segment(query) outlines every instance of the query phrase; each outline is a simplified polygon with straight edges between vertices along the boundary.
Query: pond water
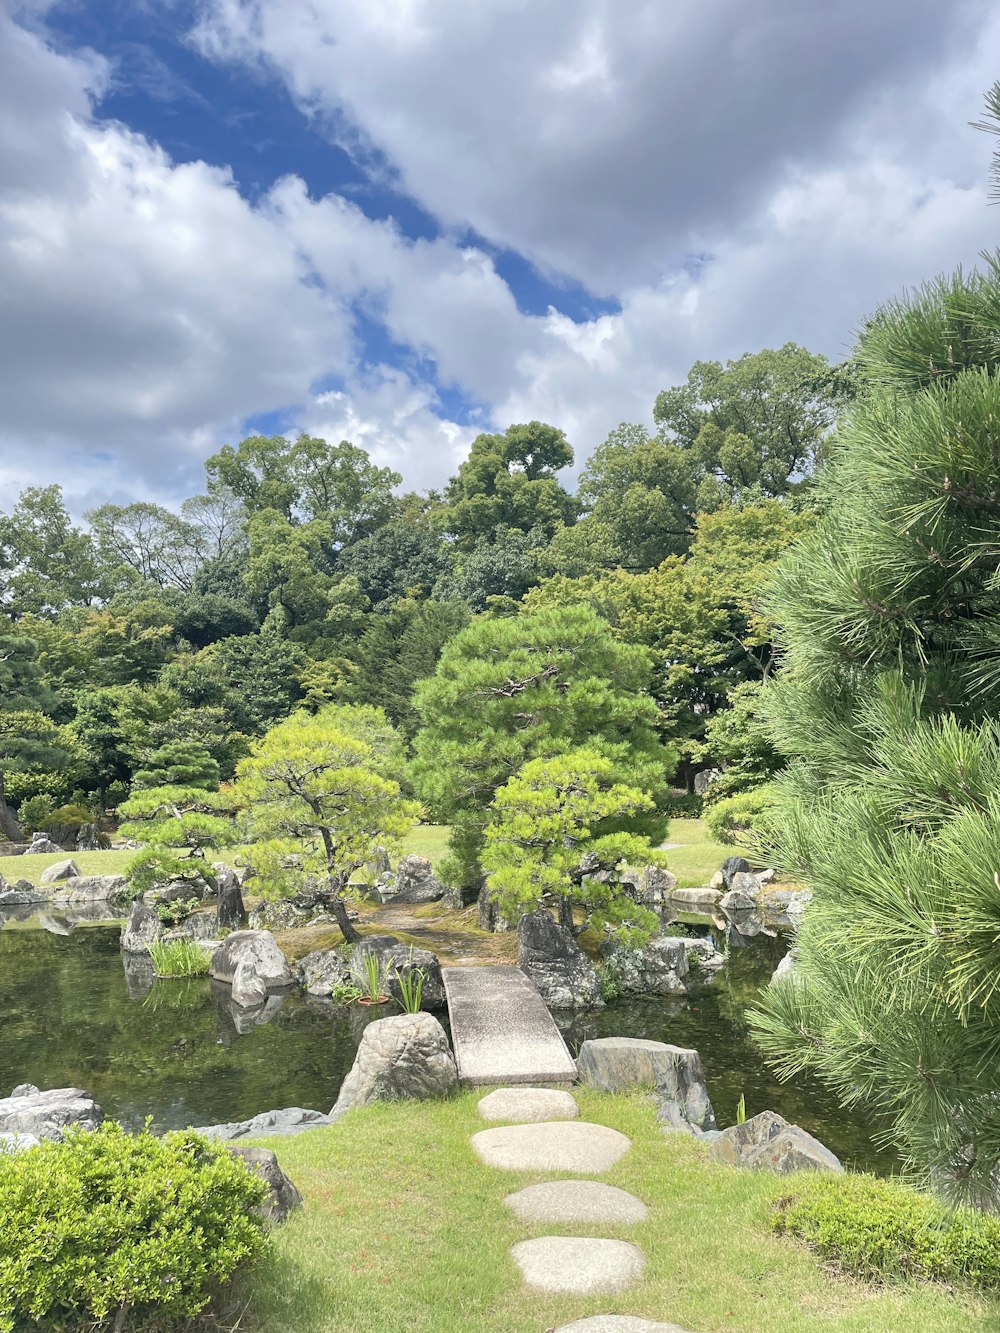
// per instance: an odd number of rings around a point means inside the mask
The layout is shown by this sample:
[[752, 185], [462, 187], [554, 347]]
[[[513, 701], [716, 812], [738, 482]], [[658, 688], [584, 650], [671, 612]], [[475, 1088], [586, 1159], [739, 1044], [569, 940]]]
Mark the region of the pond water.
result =
[[[107, 1115], [135, 1128], [149, 1116], [156, 1130], [242, 1119], [276, 1107], [299, 1106], [329, 1111], [350, 1068], [364, 1027], [387, 1011], [337, 1006], [293, 992], [271, 1000], [256, 1022], [232, 1004], [229, 988], [205, 979], [155, 982], [145, 962], [124, 964], [119, 948], [120, 926], [46, 918], [47, 930], [35, 919], [6, 922], [0, 930], [0, 1097], [22, 1081], [44, 1088], [75, 1086], [91, 1091]], [[846, 1162], [879, 1172], [891, 1169], [893, 1160], [875, 1150], [863, 1116], [841, 1110], [827, 1092], [802, 1080], [784, 1085], [775, 1082], [749, 1038], [743, 1012], [759, 986], [766, 981], [785, 948], [780, 940], [761, 937], [749, 948], [733, 950], [716, 986], [699, 997], [620, 1002], [592, 1015], [556, 1016], [574, 1053], [586, 1037], [616, 1035], [645, 1037], [699, 1049], [720, 1125], [732, 1123], [740, 1094], [745, 1095], [748, 1113], [773, 1108], [813, 1132]]]

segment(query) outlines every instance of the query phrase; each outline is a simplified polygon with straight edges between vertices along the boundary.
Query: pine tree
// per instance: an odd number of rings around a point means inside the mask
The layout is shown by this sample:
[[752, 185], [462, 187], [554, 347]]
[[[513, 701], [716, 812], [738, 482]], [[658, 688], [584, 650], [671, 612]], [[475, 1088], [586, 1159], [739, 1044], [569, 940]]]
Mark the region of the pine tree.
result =
[[37, 661], [38, 647], [32, 639], [20, 635], [0, 633], [0, 835], [15, 841], [22, 836], [20, 825], [5, 796], [5, 774], [41, 768], [50, 769], [64, 766], [68, 758], [67, 752], [58, 742], [57, 727], [47, 712], [54, 706], [54, 700], [41, 681], [41, 671]]

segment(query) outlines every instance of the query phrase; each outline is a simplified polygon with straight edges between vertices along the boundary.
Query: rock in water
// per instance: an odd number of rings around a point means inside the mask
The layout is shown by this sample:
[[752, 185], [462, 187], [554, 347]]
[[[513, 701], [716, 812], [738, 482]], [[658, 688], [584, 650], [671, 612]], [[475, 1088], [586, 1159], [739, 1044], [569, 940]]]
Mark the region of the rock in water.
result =
[[818, 1169], [842, 1172], [844, 1168], [837, 1157], [818, 1140], [797, 1125], [791, 1124], [775, 1112], [764, 1111], [740, 1124], [732, 1126], [718, 1135], [710, 1149], [711, 1156], [716, 1160], [739, 1168], [767, 1169], [782, 1175], [804, 1169]]
[[275, 1225], [283, 1223], [292, 1209], [302, 1204], [302, 1197], [297, 1188], [282, 1170], [273, 1151], [262, 1147], [229, 1145], [228, 1151], [244, 1160], [248, 1168], [260, 1177], [267, 1185], [267, 1193], [260, 1207], [260, 1211], [266, 1220]]
[[73, 859], [67, 859], [52, 864], [43, 870], [40, 876], [40, 882], [44, 884], [53, 883], [63, 880], [80, 877], [80, 871]]
[[336, 949], [315, 951], [302, 957], [296, 965], [296, 971], [307, 993], [322, 998], [328, 998], [341, 987], [352, 983], [352, 977], [348, 964]]
[[257, 971], [254, 958], [248, 955], [241, 958], [237, 965], [232, 982], [232, 1001], [243, 1008], [253, 1008], [264, 1004], [268, 993], [266, 984]]
[[64, 878], [58, 889], [53, 895], [53, 901], [67, 905], [80, 903], [97, 902], [117, 903], [130, 900], [131, 892], [125, 875], [77, 876]]
[[64, 1127], [76, 1124], [86, 1130], [94, 1130], [104, 1119], [101, 1109], [86, 1091], [74, 1088], [56, 1089], [42, 1092], [32, 1085], [20, 1085], [9, 1098], [0, 1099], [0, 1132], [56, 1140], [62, 1139]]
[[120, 948], [124, 954], [147, 955], [149, 945], [163, 935], [165, 927], [155, 910], [139, 898], [133, 904], [129, 917], [122, 931]]
[[240, 964], [245, 962], [249, 965], [243, 974], [243, 987], [249, 987], [251, 971], [256, 977], [265, 991], [281, 990], [294, 984], [285, 958], [270, 932], [246, 930], [231, 933], [213, 955], [209, 975], [219, 981], [233, 985]]
[[724, 886], [727, 890], [733, 887], [733, 879], [737, 874], [751, 872], [752, 868], [749, 862], [741, 856], [731, 856], [724, 861], [720, 872], [722, 876]]
[[241, 891], [240, 881], [235, 871], [223, 863], [214, 863], [213, 870], [216, 874], [218, 887], [217, 896], [217, 916], [219, 929], [242, 930], [247, 922], [247, 914]]
[[213, 1139], [230, 1140], [248, 1137], [288, 1136], [331, 1123], [329, 1116], [315, 1110], [291, 1107], [261, 1113], [247, 1120], [206, 1126], [192, 1127], [192, 1131]]
[[331, 1116], [338, 1119], [352, 1109], [380, 1100], [423, 1099], [445, 1095], [457, 1086], [457, 1075], [453, 1056], [445, 1033], [439, 1022], [429, 1014], [421, 1012], [376, 1020], [365, 1029], [353, 1067], [344, 1082]]
[[541, 908], [523, 916], [518, 924], [518, 960], [520, 968], [535, 986], [548, 1007], [557, 1009], [600, 1008], [604, 1006], [598, 977], [594, 966], [580, 948], [570, 931], [556, 923], [548, 909]]
[[676, 1107], [677, 1116], [661, 1108], [661, 1119], [677, 1124], [678, 1119], [700, 1131], [715, 1131], [716, 1121], [698, 1051], [649, 1040], [618, 1037], [588, 1040], [582, 1044], [577, 1062], [581, 1081], [606, 1091], [616, 1092], [645, 1085], [653, 1089], [662, 1108]]
[[776, 985], [796, 977], [798, 962], [798, 954], [796, 948], [791, 948], [778, 964], [769, 981], [769, 985]]

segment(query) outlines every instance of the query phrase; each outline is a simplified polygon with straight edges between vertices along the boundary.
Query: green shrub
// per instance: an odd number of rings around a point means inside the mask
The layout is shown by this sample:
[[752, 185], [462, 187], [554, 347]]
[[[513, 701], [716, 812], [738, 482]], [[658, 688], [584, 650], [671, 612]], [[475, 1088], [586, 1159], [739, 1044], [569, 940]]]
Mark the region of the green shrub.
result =
[[161, 900], [156, 905], [156, 911], [160, 921], [169, 927], [179, 924], [195, 910], [201, 903], [201, 898], [195, 895], [187, 899]]
[[55, 809], [55, 804], [48, 794], [43, 793], [29, 797], [22, 801], [18, 809], [18, 820], [27, 837], [35, 831], [43, 830]]
[[769, 783], [706, 805], [704, 819], [711, 836], [717, 841], [728, 844], [735, 844], [743, 841], [744, 837], [762, 827], [774, 806], [774, 789]]
[[147, 946], [158, 977], [165, 978], [169, 977], [176, 978], [199, 976], [208, 974], [211, 961], [211, 952], [195, 941], [184, 939], [154, 941]]
[[91, 1327], [115, 1319], [115, 1329], [156, 1330], [178, 1324], [205, 1309], [238, 1269], [255, 1264], [266, 1248], [265, 1224], [256, 1211], [266, 1192], [263, 1182], [225, 1148], [189, 1131], [173, 1132], [160, 1139], [146, 1131], [133, 1136], [114, 1123], [95, 1131], [69, 1130], [63, 1143], [49, 1141], [21, 1154], [0, 1154], [0, 1333], [29, 1329], [51, 1331]]
[[670, 818], [700, 818], [703, 812], [703, 797], [694, 793], [689, 793], [685, 791], [673, 790], [669, 794], [665, 807]]
[[950, 1210], [930, 1197], [898, 1183], [855, 1174], [814, 1176], [797, 1184], [795, 1196], [779, 1200], [774, 1227], [780, 1232], [800, 1237], [825, 1258], [838, 1262], [847, 1273], [866, 1281], [914, 1277], [947, 1282], [963, 1281], [985, 1288], [1000, 1288], [1000, 1219], [965, 1209]]

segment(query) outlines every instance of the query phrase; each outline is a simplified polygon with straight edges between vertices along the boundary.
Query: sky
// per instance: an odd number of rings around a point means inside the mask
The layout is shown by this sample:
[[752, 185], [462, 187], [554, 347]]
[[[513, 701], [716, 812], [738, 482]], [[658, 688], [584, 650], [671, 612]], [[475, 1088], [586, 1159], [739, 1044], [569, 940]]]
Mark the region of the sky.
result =
[[621, 420], [649, 423], [657, 391], [682, 381], [695, 359], [727, 359], [792, 340], [840, 360], [865, 315], [885, 299], [1000, 244], [1000, 212], [988, 205], [991, 139], [971, 128], [1000, 69], [1000, 8], [986, 0], [805, 0], [259, 0], [0, 0], [0, 510], [26, 486], [59, 483], [74, 514], [107, 500], [173, 503], [204, 488], [203, 459], [248, 434], [307, 433], [356, 442], [418, 489], [444, 484], [478, 432], [538, 418], [563, 428], [581, 463]]

